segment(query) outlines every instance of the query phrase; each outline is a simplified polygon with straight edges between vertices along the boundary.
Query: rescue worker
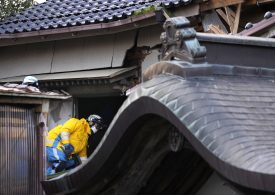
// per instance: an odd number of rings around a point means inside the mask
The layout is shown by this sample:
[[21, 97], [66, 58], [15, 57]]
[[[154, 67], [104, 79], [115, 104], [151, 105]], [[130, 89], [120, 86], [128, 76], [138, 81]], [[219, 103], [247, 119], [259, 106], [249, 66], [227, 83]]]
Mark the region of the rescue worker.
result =
[[63, 126], [59, 125], [49, 131], [47, 138], [46, 149], [47, 159], [51, 166], [47, 169], [47, 175], [49, 175], [73, 168], [80, 164], [87, 159], [87, 153], [88, 139], [89, 135], [94, 134], [100, 130], [105, 126], [101, 117], [94, 114], [85, 119], [84, 118], [80, 119], [72, 118], [65, 122]]
[[23, 85], [32, 86], [38, 88], [38, 79], [36, 77], [32, 76], [26, 76], [23, 81], [22, 84]]

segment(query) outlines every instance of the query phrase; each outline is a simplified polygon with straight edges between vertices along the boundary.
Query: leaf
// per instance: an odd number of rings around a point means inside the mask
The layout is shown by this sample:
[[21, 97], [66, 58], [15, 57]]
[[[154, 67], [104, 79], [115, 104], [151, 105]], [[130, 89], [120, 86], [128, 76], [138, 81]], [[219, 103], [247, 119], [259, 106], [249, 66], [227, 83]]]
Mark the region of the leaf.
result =
[[0, 21], [4, 20], [4, 19], [17, 13], [24, 10], [24, 9], [28, 8], [34, 4], [34, 0], [0, 0]]

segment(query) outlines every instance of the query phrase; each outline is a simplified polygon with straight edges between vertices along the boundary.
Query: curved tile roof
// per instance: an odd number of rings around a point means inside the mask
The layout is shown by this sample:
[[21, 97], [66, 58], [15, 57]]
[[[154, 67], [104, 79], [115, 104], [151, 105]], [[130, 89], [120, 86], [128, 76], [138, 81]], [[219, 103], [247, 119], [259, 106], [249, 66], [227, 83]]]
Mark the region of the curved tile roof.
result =
[[114, 21], [123, 19], [133, 15], [135, 11], [141, 10], [153, 6], [163, 6], [167, 7], [184, 5], [188, 4], [193, 0], [49, 0], [41, 4], [35, 5], [15, 15], [8, 18], [0, 23], [0, 34], [7, 34], [42, 30], [49, 29], [55, 29], [65, 27], [76, 26]]
[[[248, 188], [270, 192], [275, 192], [274, 180], [275, 176], [275, 128], [274, 116], [275, 112], [275, 93], [274, 72], [266, 70], [270, 73], [259, 72], [257, 68], [246, 67], [240, 68], [232, 66], [198, 65], [182, 65], [180, 71], [177, 64], [171, 63], [167, 69], [162, 68], [162, 71], [154, 70], [159, 64], [152, 66], [151, 79], [143, 83], [136, 88], [120, 108], [108, 129], [100, 145], [89, 159], [88, 163], [68, 173], [62, 177], [43, 182], [44, 190], [53, 194], [79, 189], [85, 183], [93, 183], [91, 190], [96, 182], [111, 181], [106, 179], [98, 180], [100, 170], [105, 170], [107, 161], [111, 161], [113, 166], [120, 163], [113, 158], [117, 157], [115, 147], [123, 148], [120, 144], [127, 142], [127, 148], [131, 143], [133, 137], [123, 135], [132, 135], [134, 122], [149, 114], [155, 114], [165, 119], [175, 126], [188, 140], [197, 152], [220, 174], [232, 182]], [[161, 126], [153, 128], [156, 136]]]

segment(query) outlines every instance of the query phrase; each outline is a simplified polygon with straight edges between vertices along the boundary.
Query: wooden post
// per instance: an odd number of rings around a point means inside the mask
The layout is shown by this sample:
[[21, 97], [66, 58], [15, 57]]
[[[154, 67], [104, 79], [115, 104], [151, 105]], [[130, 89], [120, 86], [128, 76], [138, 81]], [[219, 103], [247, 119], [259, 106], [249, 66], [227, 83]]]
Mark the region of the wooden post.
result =
[[238, 4], [237, 7], [235, 19], [234, 23], [234, 27], [232, 33], [233, 34], [239, 33], [238, 32], [238, 30], [240, 18], [241, 8], [241, 4]]

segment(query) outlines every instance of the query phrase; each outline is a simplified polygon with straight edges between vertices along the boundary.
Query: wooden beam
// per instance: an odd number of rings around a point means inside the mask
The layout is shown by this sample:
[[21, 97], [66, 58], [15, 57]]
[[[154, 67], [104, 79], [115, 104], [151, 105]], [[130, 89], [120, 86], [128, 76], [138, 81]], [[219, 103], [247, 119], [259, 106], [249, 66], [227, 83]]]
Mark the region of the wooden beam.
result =
[[241, 3], [237, 5], [236, 13], [231, 9], [228, 6], [224, 7], [225, 11], [225, 12], [221, 9], [216, 9], [216, 12], [222, 17], [225, 22], [229, 25], [230, 31], [232, 34], [236, 34], [238, 30], [240, 18], [241, 10]]
[[43, 100], [42, 99], [34, 98], [26, 98], [15, 96], [0, 96], [0, 103], [15, 104], [33, 104], [31, 105], [41, 104], [41, 105], [43, 104]]
[[258, 0], [248, 0], [243, 4], [248, 5], [256, 5]]
[[228, 20], [227, 22], [227, 17], [225, 13], [222, 9], [217, 9], [216, 11], [229, 26]]
[[208, 32], [211, 26], [211, 25], [216, 26], [212, 28], [214, 28], [213, 31], [217, 32], [217, 29], [215, 27], [218, 27], [223, 33], [221, 34], [227, 34], [228, 32], [224, 24], [221, 20], [216, 11], [215, 10], [211, 10], [211, 11], [206, 12], [202, 14], [202, 23], [204, 31], [204, 32]]
[[209, 31], [207, 31], [215, 34], [226, 34], [220, 27], [212, 24], [210, 25], [209, 26]]
[[229, 7], [227, 6], [229, 14], [230, 17], [235, 18], [236, 17], [236, 13]]
[[275, 2], [274, 0], [258, 0], [258, 3], [268, 3]]
[[231, 33], [233, 29], [231, 29], [231, 25], [232, 27], [234, 22], [234, 16], [233, 18], [232, 14], [229, 14], [233, 11], [228, 7], [224, 7], [225, 11], [225, 12], [221, 9], [217, 9], [216, 11], [228, 25], [230, 27], [230, 31]]
[[263, 3], [262, 4], [269, 3], [275, 2], [275, 0], [245, 0], [247, 1], [243, 4], [248, 5], [254, 5], [258, 3], [261, 3], [259, 4]]
[[233, 27], [234, 23], [233, 25], [233, 19], [230, 15], [229, 11], [229, 7], [225, 7], [226, 17], [227, 15], [227, 20], [229, 25], [230, 31], [231, 33], [233, 31]]
[[233, 29], [232, 34], [234, 34], [238, 33], [239, 22], [240, 20], [241, 8], [241, 4], [238, 4], [237, 6], [236, 15], [234, 23], [234, 25]]
[[200, 5], [200, 9], [201, 11], [205, 11], [219, 8], [228, 6], [238, 4], [246, 2], [243, 0], [209, 0], [209, 1], [201, 3]]

